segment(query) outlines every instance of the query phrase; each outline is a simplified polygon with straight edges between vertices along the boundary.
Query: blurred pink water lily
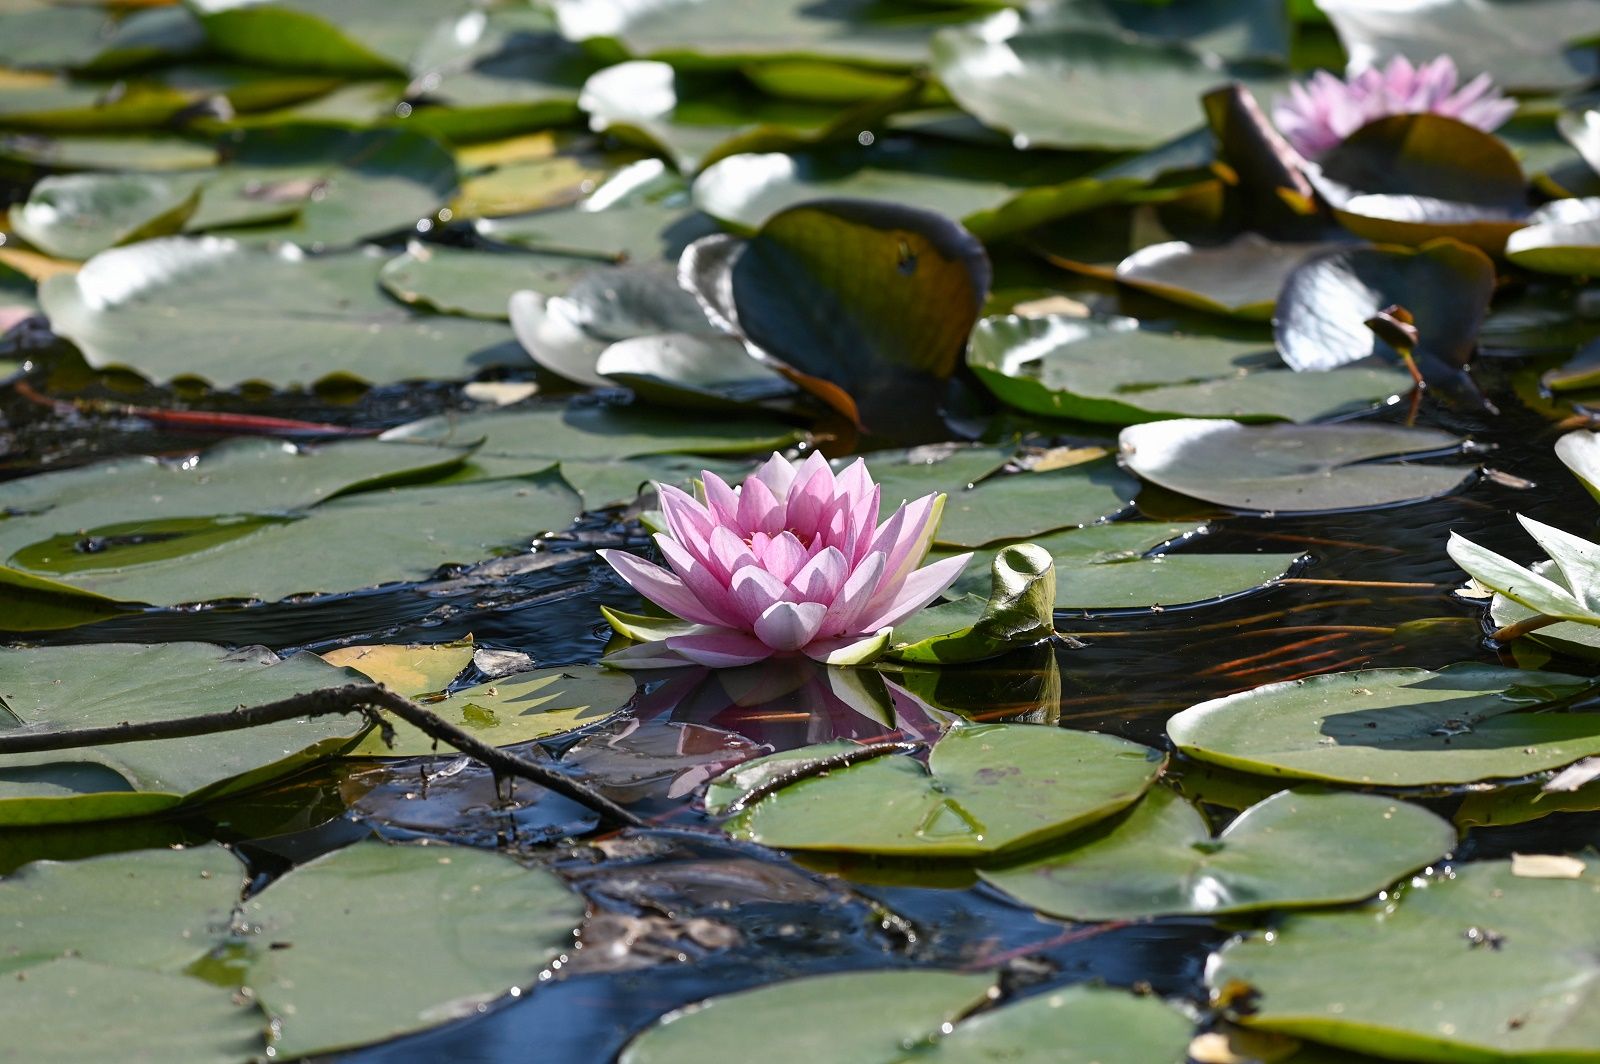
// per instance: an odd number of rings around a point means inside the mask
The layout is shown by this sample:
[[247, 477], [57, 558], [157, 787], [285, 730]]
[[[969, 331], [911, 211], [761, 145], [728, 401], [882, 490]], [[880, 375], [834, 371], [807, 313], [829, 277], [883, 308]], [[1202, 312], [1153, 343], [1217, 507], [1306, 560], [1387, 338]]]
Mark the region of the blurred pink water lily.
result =
[[1291, 85], [1289, 97], [1278, 100], [1273, 113], [1274, 122], [1293, 147], [1304, 156], [1314, 159], [1335, 147], [1356, 130], [1379, 118], [1402, 114], [1433, 113], [1453, 118], [1488, 132], [1500, 127], [1516, 110], [1516, 102], [1501, 95], [1485, 73], [1458, 87], [1459, 75], [1453, 60], [1445, 55], [1417, 66], [1397, 55], [1384, 68], [1371, 67], [1342, 79], [1326, 71], [1318, 71], [1308, 81]]
[[[794, 464], [776, 453], [737, 489], [709, 471], [703, 474], [704, 501], [666, 484], [659, 489], [667, 532], [654, 537], [669, 568], [663, 568], [616, 549], [600, 552], [620, 576], [644, 597], [688, 624], [661, 640], [607, 660], [638, 667], [694, 663], [714, 667], [746, 665], [778, 654], [797, 653], [832, 664], [854, 664], [876, 655], [887, 645], [892, 628], [938, 597], [957, 579], [970, 554], [946, 558], [921, 568], [940, 520], [945, 496], [931, 494], [903, 505], [879, 524], [880, 490], [860, 459], [836, 475], [820, 453]], [[618, 630], [637, 637], [638, 631], [608, 613]]]

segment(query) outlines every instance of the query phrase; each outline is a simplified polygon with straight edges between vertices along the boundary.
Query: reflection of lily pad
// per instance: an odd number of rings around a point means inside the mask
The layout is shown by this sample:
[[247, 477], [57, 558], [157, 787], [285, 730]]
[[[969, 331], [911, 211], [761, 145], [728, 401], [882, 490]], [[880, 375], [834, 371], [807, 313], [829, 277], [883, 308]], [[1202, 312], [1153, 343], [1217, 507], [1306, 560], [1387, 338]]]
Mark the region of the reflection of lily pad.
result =
[[1320, 906], [1362, 900], [1444, 854], [1454, 845], [1457, 835], [1449, 823], [1419, 806], [1372, 795], [1282, 791], [1246, 810], [1215, 838], [1200, 812], [1170, 789], [1157, 787], [1124, 820], [1065, 843], [1059, 850], [1020, 865], [982, 872], [986, 881], [1027, 905], [1053, 915], [1080, 920], [1126, 919], [1177, 913], [1209, 914]]
[[1600, 752], [1600, 714], [1519, 712], [1586, 691], [1591, 682], [1578, 677], [1463, 663], [1435, 672], [1419, 669], [1384, 669], [1337, 673], [1270, 685], [1206, 702], [1181, 712], [1168, 722], [1168, 733], [1181, 751], [1198, 759], [1257, 774], [1365, 785], [1410, 786], [1518, 777], [1561, 766]]
[[1140, 477], [1173, 491], [1243, 511], [1284, 513], [1334, 511], [1414, 502], [1448, 493], [1477, 475], [1473, 467], [1410, 464], [1403, 461], [1377, 461], [1456, 450], [1462, 441], [1444, 432], [1378, 424], [1286, 425], [1248, 426], [1222, 419], [1179, 419], [1132, 426], [1121, 431], [1122, 463]]

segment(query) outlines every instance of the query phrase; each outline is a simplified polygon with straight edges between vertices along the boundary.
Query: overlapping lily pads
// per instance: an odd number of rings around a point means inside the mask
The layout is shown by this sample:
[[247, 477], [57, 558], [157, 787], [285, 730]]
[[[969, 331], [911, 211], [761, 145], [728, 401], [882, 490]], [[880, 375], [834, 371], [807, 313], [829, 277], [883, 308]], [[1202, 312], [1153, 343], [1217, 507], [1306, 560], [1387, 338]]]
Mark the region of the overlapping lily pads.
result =
[[1441, 431], [1368, 423], [1248, 426], [1225, 419], [1179, 419], [1132, 426], [1121, 431], [1120, 444], [1123, 464], [1144, 479], [1174, 491], [1242, 511], [1283, 513], [1335, 511], [1414, 502], [1451, 492], [1477, 475], [1472, 467], [1413, 464], [1402, 459], [1457, 451], [1462, 441]]
[[85, 259], [112, 246], [176, 232], [194, 209], [201, 180], [191, 175], [169, 176], [146, 174], [80, 174], [46, 177], [35, 185], [26, 203], [10, 208], [11, 227], [32, 245], [49, 254], [70, 259]]
[[[0, 754], [0, 822], [11, 826], [140, 816], [241, 791], [350, 749], [368, 727], [358, 715], [298, 719], [237, 732], [29, 754]], [[347, 683], [351, 674], [304, 655], [280, 662], [271, 652], [232, 652], [208, 644], [178, 643], [147, 646], [116, 644], [0, 651], [0, 732], [22, 728], [81, 728], [200, 715], [274, 701], [319, 688]]]
[[1600, 714], [1539, 710], [1589, 690], [1591, 681], [1575, 676], [1461, 663], [1436, 672], [1422, 669], [1382, 669], [1328, 674], [1266, 686], [1192, 706], [1168, 721], [1168, 733], [1183, 754], [1250, 773], [1360, 785], [1413, 786], [1519, 777], [1562, 766], [1600, 752]]
[[1210, 914], [1319, 906], [1362, 900], [1445, 854], [1455, 844], [1456, 832], [1448, 822], [1421, 807], [1373, 795], [1282, 791], [1246, 810], [1220, 835], [1213, 836], [1200, 812], [1173, 791], [1158, 786], [1123, 820], [1065, 842], [1061, 849], [1021, 864], [982, 872], [984, 880], [1039, 911], [1075, 920], [1108, 920], [1183, 913]]
[[1087, 319], [1064, 316], [1021, 317], [1012, 315], [985, 319], [976, 327], [966, 355], [969, 364], [996, 396], [1023, 410], [1050, 416], [1122, 424], [1185, 416], [1306, 421], [1362, 410], [1411, 388], [1411, 378], [1401, 369], [1384, 366], [1351, 367], [1334, 374], [1294, 374], [1267, 342], [1159, 331], [1130, 318]]
[[[735, 836], [786, 849], [873, 853], [892, 856], [987, 857], [1047, 840], [1111, 815], [1135, 802], [1160, 770], [1163, 759], [1156, 751], [1109, 736], [1028, 725], [956, 726], [935, 745], [926, 767], [903, 754], [878, 757], [826, 775], [794, 783], [752, 804], [725, 827]], [[859, 816], [864, 806], [878, 811], [870, 820]]]

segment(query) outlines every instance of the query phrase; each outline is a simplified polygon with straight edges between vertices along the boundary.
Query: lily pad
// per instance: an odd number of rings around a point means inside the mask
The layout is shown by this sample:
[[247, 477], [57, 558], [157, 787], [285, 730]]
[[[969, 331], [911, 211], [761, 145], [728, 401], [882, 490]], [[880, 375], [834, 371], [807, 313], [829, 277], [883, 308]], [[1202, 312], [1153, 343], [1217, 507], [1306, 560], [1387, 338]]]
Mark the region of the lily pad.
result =
[[1207, 975], [1212, 987], [1248, 985], [1257, 991], [1254, 1010], [1239, 1021], [1251, 1028], [1303, 1037], [1344, 1049], [1418, 1061], [1488, 1063], [1516, 1060], [1591, 1061], [1600, 1042], [1600, 1019], [1581, 1004], [1597, 975], [1595, 927], [1600, 927], [1600, 882], [1591, 868], [1575, 879], [1534, 879], [1518, 876], [1512, 860], [1458, 864], [1442, 875], [1419, 880], [1382, 903], [1349, 912], [1295, 915], [1277, 926], [1269, 937], [1251, 936], [1224, 948]]
[[1279, 243], [1248, 232], [1226, 244], [1200, 247], [1180, 240], [1148, 245], [1123, 260], [1116, 268], [1116, 280], [1181, 304], [1213, 313], [1251, 320], [1270, 321], [1283, 284], [1299, 264], [1312, 256], [1336, 249], [1337, 245], [1322, 243]]
[[[1295, 566], [1302, 555], [1281, 553], [1237, 554], [1203, 553], [1181, 549], [1186, 540], [1197, 540], [1205, 533], [1203, 525], [1121, 521], [1035, 537], [1035, 542], [1051, 553], [1057, 574], [1055, 609], [1085, 611], [1168, 608], [1225, 599], [1273, 584]], [[989, 560], [989, 548], [980, 550], [950, 591], [957, 596], [986, 593], [980, 576]]]
[[1245, 58], [1286, 60], [1292, 31], [1292, 14], [1274, 0], [1193, 0], [1177, 4], [1148, 3], [1143, 0], [1063, 0], [1041, 11], [1030, 12], [1031, 16], [1051, 26], [1081, 25], [1120, 31], [1141, 37], [1183, 41], [1196, 48], [1232, 59]]
[[1053, 991], [967, 1017], [922, 1053], [901, 1058], [897, 1064], [926, 1060], [935, 1064], [978, 1064], [998, 1060], [1049, 1060], [1061, 1064], [1152, 1064], [1183, 1060], [1192, 1031], [1192, 1021], [1183, 1011], [1152, 996], [1137, 996], [1122, 990], [1079, 985]]
[[[750, 806], [724, 827], [730, 834], [777, 848], [869, 853], [897, 856], [980, 858], [1033, 845], [1108, 817], [1135, 802], [1159, 773], [1164, 759], [1158, 752], [1111, 736], [1030, 725], [991, 724], [955, 727], [936, 744], [926, 766], [906, 756], [888, 755], [792, 784]], [[871, 819], [860, 816], [863, 808], [876, 810]]]
[[206, 40], [195, 17], [181, 6], [130, 12], [118, 21], [100, 7], [40, 3], [10, 6], [0, 10], [0, 65], [13, 69], [70, 68], [81, 72], [112, 73], [154, 63], [191, 59], [205, 49]]
[[1600, 198], [1555, 200], [1533, 212], [1529, 217], [1527, 227], [1511, 235], [1505, 246], [1506, 257], [1516, 265], [1539, 272], [1589, 277], [1600, 272]]
[[1565, 765], [1600, 752], [1600, 715], [1589, 713], [1531, 712], [1548, 703], [1585, 692], [1592, 682], [1578, 677], [1463, 663], [1436, 672], [1420, 669], [1385, 669], [1335, 673], [1261, 687], [1195, 705], [1168, 721], [1168, 735], [1182, 752], [1201, 760], [1257, 774], [1359, 785], [1416, 786], [1518, 777]]
[[[434, 1026], [453, 1018], [469, 1016], [513, 987], [530, 985], [543, 967], [569, 949], [586, 907], [553, 872], [528, 868], [495, 851], [449, 846], [397, 846], [365, 840], [295, 868], [245, 904], [243, 917], [257, 933], [245, 981], [274, 1022], [276, 1056], [290, 1058], [327, 1053]], [[391, 937], [387, 948], [372, 940], [370, 925], [406, 928], [406, 935]], [[424, 966], [409, 962], [419, 956], [428, 958]], [[349, 918], [358, 909], [367, 920]]]
[[1132, 318], [1087, 319], [1060, 315], [1029, 317], [1010, 315], [984, 319], [974, 331], [967, 353], [968, 364], [999, 399], [1030, 413], [1116, 424], [1129, 424], [1182, 416], [1308, 421], [1366, 409], [1413, 386], [1410, 376], [1401, 369], [1377, 366], [1350, 367], [1332, 375], [1293, 373], [1269, 344], [1148, 329]]
[[[43, 861], [29, 864], [0, 882], [0, 901], [8, 915], [7, 943], [0, 950], [0, 972], [9, 974], [69, 957], [126, 970], [179, 974], [206, 955], [229, 922], [246, 886], [245, 870], [236, 857], [220, 846], [135, 852], [66, 863]], [[19, 980], [8, 980], [8, 992], [0, 996], [0, 1011], [13, 1000], [12, 991]]]
[[1458, 120], [1437, 114], [1397, 114], [1368, 123], [1304, 169], [1309, 179], [1348, 230], [1369, 240], [1416, 245], [1441, 237], [1450, 237], [1492, 253], [1500, 252], [1508, 236], [1527, 223], [1527, 181], [1515, 155], [1501, 139]]
[[547, 296], [559, 296], [584, 274], [596, 268], [595, 260], [580, 257], [529, 253], [507, 253], [434, 244], [411, 243], [405, 253], [385, 263], [378, 278], [385, 291], [402, 302], [429, 311], [497, 321], [509, 321], [508, 300], [517, 291], [532, 290]]
[[[445, 12], [432, 0], [345, 0], [335, 5], [305, 3], [294, 0], [191, 0], [190, 7], [199, 15], [207, 38], [213, 45], [234, 58], [262, 65], [368, 75], [406, 72], [413, 54], [420, 48]], [[463, 13], [453, 16], [459, 23], [472, 17]]]
[[918, 408], [937, 397], [940, 382], [956, 370], [962, 349], [989, 288], [991, 269], [982, 244], [958, 225], [930, 212], [862, 201], [819, 201], [780, 212], [749, 241], [712, 237], [697, 242], [684, 255], [679, 274], [721, 322], [775, 362], [780, 371], [851, 419], [885, 434], [934, 412]]
[[1225, 419], [1179, 419], [1132, 426], [1121, 431], [1120, 444], [1123, 464], [1138, 476], [1175, 492], [1245, 512], [1293, 513], [1338, 511], [1408, 503], [1436, 497], [1459, 488], [1478, 474], [1474, 467], [1411, 464], [1397, 459], [1458, 450], [1461, 441], [1445, 432], [1379, 424], [1283, 425], [1248, 426]]
[[171, 237], [95, 255], [76, 275], [54, 277], [41, 286], [40, 300], [54, 330], [77, 345], [93, 368], [127, 368], [155, 381], [200, 378], [220, 388], [258, 381], [282, 387], [342, 376], [375, 383], [420, 379], [457, 379], [490, 367], [528, 365], [526, 356], [503, 325], [445, 316], [421, 317], [386, 297], [376, 284], [383, 260], [360, 252], [307, 258], [290, 252], [248, 247], [230, 239]]
[[1452, 240], [1438, 240], [1413, 251], [1390, 248], [1357, 248], [1330, 252], [1305, 261], [1290, 274], [1279, 298], [1275, 330], [1276, 345], [1285, 362], [1298, 371], [1331, 369], [1376, 355], [1395, 360], [1400, 353], [1365, 323], [1394, 304], [1403, 308], [1413, 317], [1418, 337], [1413, 353], [1426, 377], [1447, 386], [1461, 379], [1460, 372], [1471, 358], [1495, 288], [1494, 264], [1481, 252]]
[[1202, 124], [1199, 96], [1245, 72], [1230, 70], [1217, 59], [1178, 42], [1134, 38], [1124, 34], [1080, 28], [1045, 29], [1017, 26], [1014, 14], [1003, 13], [976, 27], [944, 30], [933, 39], [934, 70], [958, 104], [986, 124], [1009, 133], [1018, 147], [1114, 150], [1152, 148]]
[[470, 638], [453, 643], [396, 645], [392, 644], [344, 646], [319, 654], [328, 664], [356, 670], [377, 683], [385, 685], [406, 697], [414, 699], [442, 693], [473, 660], [475, 648]]
[[1170, 789], [1157, 787], [1122, 820], [1066, 842], [1060, 850], [1022, 864], [980, 872], [985, 881], [1034, 909], [1072, 920], [1134, 919], [1165, 914], [1215, 914], [1323, 906], [1363, 900], [1443, 855], [1455, 845], [1456, 831], [1448, 822], [1421, 807], [1390, 798], [1362, 794], [1282, 791], [1246, 810], [1215, 838], [1200, 811]]
[[0, 133], [0, 159], [30, 163], [60, 171], [92, 170], [101, 171], [169, 172], [207, 168], [216, 164], [219, 155], [210, 144], [176, 136], [147, 133], [135, 136], [51, 136], [33, 133]]
[[971, 596], [922, 611], [896, 629], [888, 656], [907, 662], [948, 663], [976, 661], [998, 656], [1016, 648], [1034, 645], [1054, 635], [1053, 612], [1057, 589], [1053, 562], [1048, 552], [1031, 543], [998, 550], [991, 566], [991, 589], [988, 599]]
[[81, 174], [44, 177], [33, 187], [26, 202], [10, 208], [10, 219], [13, 230], [42, 252], [64, 258], [82, 260], [113, 246], [176, 232], [195, 207], [200, 180], [193, 176], [164, 176], [149, 174], [127, 173], [119, 174]]
[[[194, 804], [244, 790], [348, 750], [368, 727], [359, 715], [300, 719], [228, 733], [29, 754], [0, 754], [0, 823], [11, 825], [73, 822], [144, 815], [184, 803]], [[315, 689], [348, 682], [349, 674], [308, 655], [280, 661], [271, 652], [232, 652], [208, 644], [176, 643], [150, 646], [109, 644], [0, 651], [0, 730], [33, 727], [78, 728], [197, 715], [270, 702]]]
[[1531, 92], [1578, 87], [1600, 75], [1600, 55], [1577, 43], [1600, 32], [1600, 17], [1586, 0], [1395, 0], [1381, 4], [1366, 0], [1317, 0], [1317, 7], [1330, 19], [1355, 69], [1378, 65], [1399, 54], [1419, 63], [1449, 54], [1466, 75], [1488, 74], [1504, 88]]

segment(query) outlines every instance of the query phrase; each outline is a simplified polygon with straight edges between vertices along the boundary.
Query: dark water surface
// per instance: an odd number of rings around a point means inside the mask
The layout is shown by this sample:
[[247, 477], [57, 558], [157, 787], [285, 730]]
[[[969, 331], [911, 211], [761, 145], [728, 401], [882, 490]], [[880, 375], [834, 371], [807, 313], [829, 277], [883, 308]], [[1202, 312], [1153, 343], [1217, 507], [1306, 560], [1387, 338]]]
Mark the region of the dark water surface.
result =
[[[641, 690], [633, 714], [539, 746], [660, 824], [654, 832], [567, 841], [594, 823], [583, 809], [524, 784], [509, 787], [452, 755], [399, 763], [329, 766], [189, 820], [0, 835], [0, 872], [37, 857], [65, 857], [210, 837], [236, 844], [262, 883], [291, 866], [370, 833], [504, 847], [557, 868], [587, 897], [594, 913], [583, 946], [532, 991], [470, 1020], [340, 1058], [369, 1064], [435, 1060], [588, 1064], [610, 1059], [633, 1033], [667, 1010], [698, 999], [805, 973], [907, 966], [1005, 970], [1009, 986], [1023, 993], [1091, 979], [1203, 1002], [1202, 965], [1233, 928], [1206, 919], [1163, 919], [1131, 925], [1074, 925], [1037, 916], [947, 868], [856, 863], [833, 874], [715, 834], [692, 801], [697, 781], [747, 756], [844, 735], [878, 737], [883, 727], [820, 703], [811, 687], [752, 706], [733, 705], [715, 684], [675, 680]], [[1443, 552], [1449, 529], [1521, 559], [1532, 553], [1509, 515], [1516, 510], [1591, 537], [1600, 509], [1552, 455], [1556, 426], [1515, 398], [1512, 362], [1489, 360], [1477, 371], [1504, 412], [1469, 416], [1426, 404], [1419, 421], [1467, 435], [1487, 449], [1478, 459], [1513, 478], [1485, 477], [1452, 497], [1370, 512], [1273, 519], [1221, 516], [1194, 502], [1147, 489], [1138, 505], [1153, 517], [1215, 518], [1198, 550], [1231, 552], [1304, 550], [1307, 561], [1288, 583], [1200, 608], [1056, 619], [1083, 646], [1046, 648], [951, 673], [939, 693], [948, 706], [980, 719], [1026, 718], [1163, 745], [1166, 718], [1202, 699], [1317, 672], [1371, 665], [1437, 667], [1459, 660], [1499, 660], [1482, 639], [1481, 608], [1453, 596], [1463, 577]], [[437, 642], [472, 634], [480, 645], [526, 652], [542, 666], [595, 661], [608, 639], [597, 605], [638, 606], [591, 549], [626, 543], [638, 530], [614, 515], [589, 515], [576, 529], [489, 575], [272, 607], [151, 612], [51, 636], [62, 642], [189, 640], [318, 650], [349, 642]], [[207, 441], [156, 430], [136, 419], [64, 413], [8, 391], [0, 395], [0, 432], [10, 435], [11, 475], [117, 453], [180, 453]], [[240, 409], [381, 428], [450, 407], [455, 393], [444, 389], [378, 390], [356, 398], [241, 399]], [[1573, 850], [1600, 843], [1600, 813], [1576, 813], [1468, 832], [1458, 853], [1478, 859], [1525, 849]], [[1230, 781], [1179, 763], [1181, 783], [1225, 823]], [[1449, 815], [1460, 797], [1442, 793], [1423, 800]]]

